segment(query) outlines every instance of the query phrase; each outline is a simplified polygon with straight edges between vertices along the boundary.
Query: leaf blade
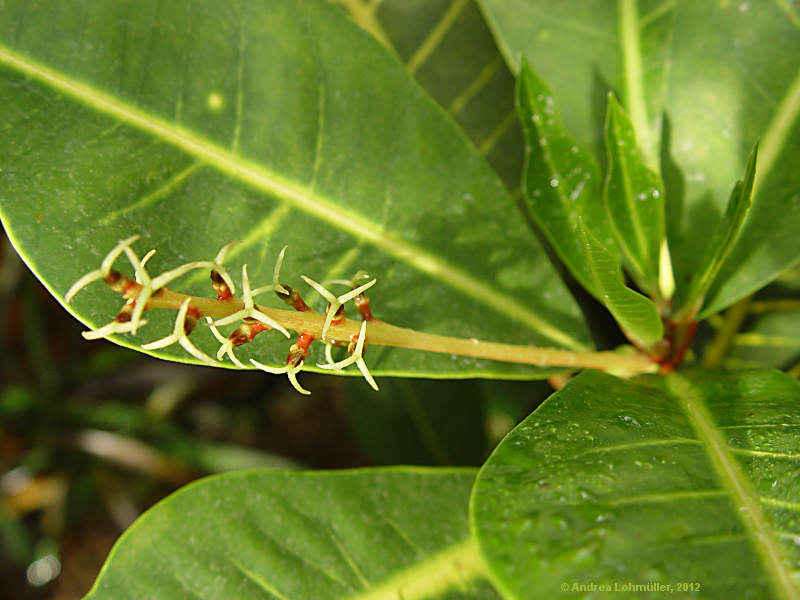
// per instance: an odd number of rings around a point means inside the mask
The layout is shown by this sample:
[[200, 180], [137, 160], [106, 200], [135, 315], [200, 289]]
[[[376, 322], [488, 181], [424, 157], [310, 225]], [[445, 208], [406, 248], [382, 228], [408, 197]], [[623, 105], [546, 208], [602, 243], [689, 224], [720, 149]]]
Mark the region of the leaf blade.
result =
[[547, 85], [535, 74], [523, 56], [517, 87], [517, 105], [527, 144], [523, 180], [524, 191], [533, 216], [550, 243], [573, 275], [586, 289], [597, 295], [594, 282], [584, 263], [584, 255], [578, 235], [578, 217], [583, 218], [587, 226], [615, 252], [613, 237], [605, 212], [597, 197], [599, 171], [595, 159], [587, 152], [579, 147], [567, 133], [561, 122], [552, 93]]
[[[795, 510], [797, 490], [793, 485], [794, 428], [800, 420], [797, 410], [786, 410], [800, 394], [798, 383], [780, 372], [763, 370], [735, 373], [696, 371], [669, 377], [643, 377], [632, 383], [587, 370], [556, 394], [501, 444], [479, 474], [471, 503], [472, 527], [494, 579], [516, 592], [549, 594], [564, 581], [594, 581], [669, 582], [674, 577], [701, 582], [703, 595], [723, 598], [735, 588], [763, 598], [796, 598], [800, 591], [789, 573], [800, 551], [791, 543]], [[529, 568], [512, 570], [517, 560]], [[497, 528], [502, 513], [506, 529]], [[667, 560], [658, 559], [662, 552], [670, 552]]]
[[653, 301], [625, 285], [620, 267], [612, 253], [606, 248], [581, 224], [579, 230], [585, 253], [587, 267], [593, 280], [598, 299], [606, 306], [625, 333], [641, 347], [647, 347], [659, 341], [663, 334], [663, 324], [658, 310]]
[[[192, 598], [193, 592], [216, 597], [262, 598], [268, 595], [283, 598], [383, 598], [406, 594], [410, 597], [438, 597], [448, 593], [458, 597], [497, 598], [485, 579], [468, 535], [466, 501], [475, 471], [460, 469], [433, 470], [408, 468], [312, 473], [269, 471], [240, 472], [207, 478], [183, 488], [143, 515], [116, 544], [86, 599], [117, 598]], [[433, 527], [422, 516], [427, 510], [409, 498], [430, 497], [424, 505], [442, 516]], [[182, 542], [192, 538], [192, 546]], [[376, 548], [375, 538], [383, 542]]]
[[603, 196], [617, 240], [630, 271], [640, 288], [653, 294], [658, 294], [659, 260], [662, 242], [665, 238], [663, 194], [663, 186], [658, 175], [646, 166], [637, 149], [636, 138], [631, 122], [613, 95], [609, 94], [608, 108], [606, 120], [606, 144], [608, 155], [608, 167]]
[[[586, 346], [589, 335], [577, 308], [516, 215], [513, 203], [485, 162], [447, 116], [412, 82], [397, 61], [336, 9], [324, 2], [278, 3], [268, 9], [247, 3], [152, 6], [155, 16], [131, 2], [107, 7], [86, 3], [57, 13], [66, 22], [57, 37], [27, 35], [51, 20], [44, 10], [26, 13], [26, 36], [3, 35], [2, 93], [14, 135], [4, 137], [3, 169], [12, 174], [0, 210], [14, 244], [57, 298], [119, 240], [137, 231], [158, 252], [149, 264], [155, 269], [170, 269], [189, 260], [210, 259], [223, 244], [239, 239], [228, 255], [235, 274], [245, 261], [255, 285], [270, 281], [275, 258], [283, 245], [290, 245], [283, 273], [297, 288], [300, 273], [318, 280], [344, 278], [360, 267], [379, 277], [372, 302], [378, 318], [418, 329], [488, 339], [509, 335], [520, 343], [559, 343], [529, 330], [532, 315], [570, 345]], [[433, 355], [423, 360], [408, 351], [376, 351], [376, 373], [468, 376], [507, 373], [537, 377], [536, 370]], [[111, 296], [94, 287], [77, 296], [73, 309], [86, 323], [100, 324], [112, 317]], [[259, 343], [243, 349], [241, 358], [281, 365], [286, 351]], [[156, 330], [168, 321], [153, 314], [151, 335], [115, 340], [133, 347], [158, 337]], [[209, 355], [216, 351], [211, 333], [199, 330], [197, 346]], [[190, 276], [180, 291], [208, 295], [199, 277]], [[364, 87], [364, 70], [380, 73], [385, 85]], [[14, 29], [15, 10], [7, 11], [0, 22], [3, 32]], [[184, 355], [167, 349], [157, 355], [183, 361]], [[68, 248], [71, 260], [48, 260]], [[165, 50], [157, 61], [146, 44]], [[492, 243], [500, 235], [509, 240], [506, 249]], [[62, 114], [73, 126], [53, 127]], [[119, 42], [127, 34], [132, 44], [123, 52]], [[309, 365], [324, 359], [315, 347]], [[104, 63], [89, 48], [103, 48]], [[304, 291], [316, 309], [321, 301]], [[528, 322], [523, 328], [507, 310]], [[105, 24], [128, 23], [123, 31]]]

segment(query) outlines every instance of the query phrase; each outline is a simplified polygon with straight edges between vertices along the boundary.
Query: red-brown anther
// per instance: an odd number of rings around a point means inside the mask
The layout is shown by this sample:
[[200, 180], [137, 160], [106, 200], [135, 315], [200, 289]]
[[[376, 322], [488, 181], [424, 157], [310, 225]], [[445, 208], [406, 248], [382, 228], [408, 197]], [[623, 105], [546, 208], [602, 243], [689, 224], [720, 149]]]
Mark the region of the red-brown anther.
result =
[[[331, 325], [334, 326], [342, 324], [346, 321], [344, 305], [340, 305], [337, 309], [331, 321]], [[329, 304], [328, 309], [331, 308]]]
[[288, 365], [295, 367], [307, 357], [309, 353], [309, 346], [315, 339], [314, 335], [307, 333], [301, 333], [297, 341], [290, 348], [286, 361]]
[[271, 329], [270, 327], [258, 321], [252, 320], [254, 321], [246, 321], [230, 335], [228, 339], [232, 342], [233, 346], [238, 346], [252, 341], [257, 334]]
[[[348, 355], [352, 355], [355, 351], [359, 336], [359, 334], [353, 334], [350, 339], [348, 346]], [[363, 357], [366, 353], [367, 346], [366, 345], [366, 338], [362, 351], [362, 355]]]
[[217, 270], [212, 269], [210, 275], [212, 286], [217, 294], [217, 300], [229, 300], [232, 296], [231, 290]]
[[120, 293], [125, 293], [133, 286], [138, 285], [126, 275], [118, 271], [111, 269], [108, 274], [104, 277], [103, 281], [114, 291]]
[[296, 289], [284, 284], [280, 284], [288, 293], [284, 293], [278, 290], [275, 290], [276, 295], [287, 304], [299, 312], [306, 312], [310, 310], [307, 304], [303, 300], [300, 294]]
[[129, 303], [124, 306], [114, 320], [120, 323], [130, 322], [132, 317], [133, 307], [134, 307], [133, 303]]
[[368, 321], [374, 320], [374, 317], [371, 312], [370, 303], [370, 299], [366, 295], [362, 293], [357, 295], [354, 299], [354, 303], [356, 307], [361, 315], [363, 320]]
[[195, 307], [189, 306], [187, 310], [186, 316], [184, 322], [184, 331], [188, 336], [193, 331], [196, 326], [198, 318], [201, 316], [199, 310]]

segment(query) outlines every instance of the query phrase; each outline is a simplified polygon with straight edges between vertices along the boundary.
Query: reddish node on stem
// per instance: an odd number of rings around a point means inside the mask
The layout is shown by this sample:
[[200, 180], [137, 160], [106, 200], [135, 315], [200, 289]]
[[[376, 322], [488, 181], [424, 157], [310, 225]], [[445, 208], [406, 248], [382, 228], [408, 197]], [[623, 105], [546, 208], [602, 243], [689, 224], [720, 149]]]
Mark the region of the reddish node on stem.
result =
[[286, 291], [285, 293], [279, 289], [275, 289], [275, 292], [278, 297], [287, 304], [299, 312], [306, 312], [311, 311], [307, 304], [306, 304], [297, 290], [285, 284], [279, 284]]
[[272, 329], [270, 327], [258, 321], [253, 320], [251, 321], [246, 321], [230, 335], [228, 339], [231, 341], [233, 346], [238, 346], [252, 341], [258, 333]]
[[[337, 309], [330, 323], [331, 326], [335, 326], [343, 324], [346, 321], [344, 305], [340, 305]], [[330, 308], [330, 305], [327, 307]]]
[[370, 303], [370, 299], [364, 294], [362, 293], [357, 295], [354, 299], [354, 303], [364, 321], [371, 321], [375, 319], [371, 312]]
[[217, 299], [222, 301], [229, 300], [233, 295], [230, 288], [216, 269], [211, 269], [210, 275], [212, 286], [217, 294]]
[[316, 339], [312, 334], [305, 332], [300, 334], [298, 340], [290, 348], [286, 361], [288, 365], [295, 367], [301, 363], [308, 356], [311, 343]]

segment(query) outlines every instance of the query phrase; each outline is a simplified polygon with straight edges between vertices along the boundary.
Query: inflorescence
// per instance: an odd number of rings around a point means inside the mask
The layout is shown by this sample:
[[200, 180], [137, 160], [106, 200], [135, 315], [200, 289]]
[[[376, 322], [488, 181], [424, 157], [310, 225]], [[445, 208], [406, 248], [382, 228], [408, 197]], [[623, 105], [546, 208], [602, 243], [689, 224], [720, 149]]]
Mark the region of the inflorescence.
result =
[[[286, 247], [282, 249], [277, 259], [271, 284], [252, 289], [247, 271], [247, 265], [243, 265], [241, 278], [242, 296], [237, 298], [235, 284], [223, 264], [231, 243], [224, 246], [212, 261], [192, 261], [152, 278], [146, 269], [146, 264], [156, 251], [151, 249], [141, 260], [131, 246], [138, 239], [138, 235], [120, 241], [106, 256], [99, 267], [78, 279], [67, 292], [65, 300], [68, 304], [81, 289], [100, 279], [126, 299], [126, 303], [111, 322], [97, 329], [82, 333], [85, 339], [97, 339], [116, 334], [135, 333], [148, 322], [142, 316], [146, 310], [162, 307], [178, 309], [172, 334], [141, 346], [145, 350], [155, 350], [177, 344], [200, 361], [213, 366], [224, 366], [220, 361], [226, 356], [238, 368], [248, 368], [234, 354], [233, 348], [252, 341], [262, 331], [276, 330], [288, 338], [292, 336], [286, 328], [269, 316], [253, 301], [257, 295], [270, 291], [296, 311], [315, 313], [305, 302], [297, 290], [278, 281]], [[328, 302], [324, 322], [319, 339], [325, 346], [326, 363], [316, 365], [323, 369], [338, 371], [355, 364], [371, 387], [379, 390], [364, 361], [367, 338], [367, 323], [373, 320], [369, 298], [363, 293], [377, 282], [375, 278], [359, 286], [359, 280], [370, 279], [366, 273], [359, 271], [352, 280], [335, 280], [324, 283], [348, 285], [349, 290], [337, 297], [321, 284], [305, 276], [300, 277]], [[211, 284], [218, 296], [215, 301], [230, 308], [229, 313], [216, 320], [208, 309], [208, 299], [182, 295], [170, 291], [166, 285], [196, 269], [210, 269]], [[298, 339], [291, 346], [284, 366], [272, 367], [251, 359], [252, 365], [269, 373], [285, 373], [294, 388], [302, 394], [310, 394], [298, 382], [297, 375], [302, 369], [311, 344], [318, 339], [312, 332], [298, 330]], [[348, 339], [329, 339], [330, 328], [345, 322], [344, 306], [352, 300], [363, 319], [359, 332]], [[220, 345], [215, 360], [192, 343], [189, 337], [199, 321], [207, 325]], [[117, 259], [124, 254], [134, 270], [134, 279], [112, 268]], [[347, 345], [349, 357], [337, 362], [332, 358], [332, 347]], [[219, 327], [239, 323], [238, 327], [226, 337], [220, 332]]]

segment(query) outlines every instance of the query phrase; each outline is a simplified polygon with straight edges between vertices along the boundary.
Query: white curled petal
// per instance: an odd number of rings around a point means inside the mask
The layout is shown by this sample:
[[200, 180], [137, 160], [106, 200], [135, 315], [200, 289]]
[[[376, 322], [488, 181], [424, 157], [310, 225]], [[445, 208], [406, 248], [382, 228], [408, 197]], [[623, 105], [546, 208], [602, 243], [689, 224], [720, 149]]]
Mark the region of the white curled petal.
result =
[[214, 326], [220, 326], [227, 325], [246, 318], [249, 316], [249, 311], [244, 309], [239, 311], [221, 319], [214, 321]]
[[288, 290], [285, 289], [279, 282], [279, 277], [281, 268], [284, 258], [285, 252], [288, 246], [284, 246], [280, 252], [275, 265], [273, 273], [273, 281], [274, 291], [280, 292], [282, 294], [288, 294]]
[[287, 373], [288, 379], [295, 390], [304, 395], [310, 395], [311, 392], [303, 388], [299, 383], [296, 377], [296, 375], [302, 368], [304, 364], [302, 360], [295, 368], [288, 368]]
[[69, 289], [64, 298], [68, 305], [71, 301], [80, 290], [92, 283], [105, 277], [101, 269], [98, 269], [87, 273], [77, 280]]
[[113, 264], [119, 256], [124, 250], [124, 248], [129, 246], [141, 237], [138, 235], [134, 235], [119, 242], [106, 256], [101, 263], [100, 271], [106, 275], [108, 274]]
[[376, 283], [377, 279], [374, 279], [369, 282], [350, 291], [338, 297], [337, 299], [340, 304], [344, 304], [357, 296], [367, 289], [371, 287]]
[[288, 365], [281, 367], [271, 367], [263, 364], [259, 362], [254, 359], [250, 359], [251, 363], [258, 368], [268, 373], [275, 374], [284, 374], [288, 372]]
[[288, 331], [282, 326], [274, 320], [268, 316], [261, 312], [255, 309], [251, 309], [249, 316], [274, 329], [281, 332], [287, 338], [291, 337]]
[[357, 355], [354, 354], [340, 361], [336, 362], [331, 362], [327, 364], [316, 364], [320, 368], [330, 370], [341, 370], [353, 364], [355, 364], [358, 359]]
[[[91, 340], [103, 338], [113, 334], [130, 333], [132, 330], [132, 325], [131, 321], [122, 323], [117, 321], [113, 321], [95, 330], [86, 331], [81, 334], [84, 339]], [[146, 324], [147, 321], [143, 320], [141, 324]]]
[[212, 366], [224, 366], [223, 364], [210, 357], [198, 348], [189, 340], [188, 336], [184, 336], [179, 341], [179, 345], [190, 354], [203, 362]]
[[306, 276], [301, 275], [301, 279], [302, 279], [322, 296], [330, 303], [334, 303], [338, 301], [335, 296], [328, 290], [322, 286], [322, 285]]
[[169, 335], [163, 338], [142, 345], [142, 349], [147, 350], [154, 350], [164, 348], [173, 344], [177, 342], [178, 338], [173, 334], [169, 334]]
[[170, 282], [195, 269], [214, 268], [215, 264], [207, 261], [193, 261], [195, 262], [190, 262], [163, 273], [152, 279], [151, 285], [153, 289], [158, 289]]
[[376, 391], [380, 391], [376, 383], [370, 373], [362, 356], [356, 362], [357, 366], [369, 385]]

